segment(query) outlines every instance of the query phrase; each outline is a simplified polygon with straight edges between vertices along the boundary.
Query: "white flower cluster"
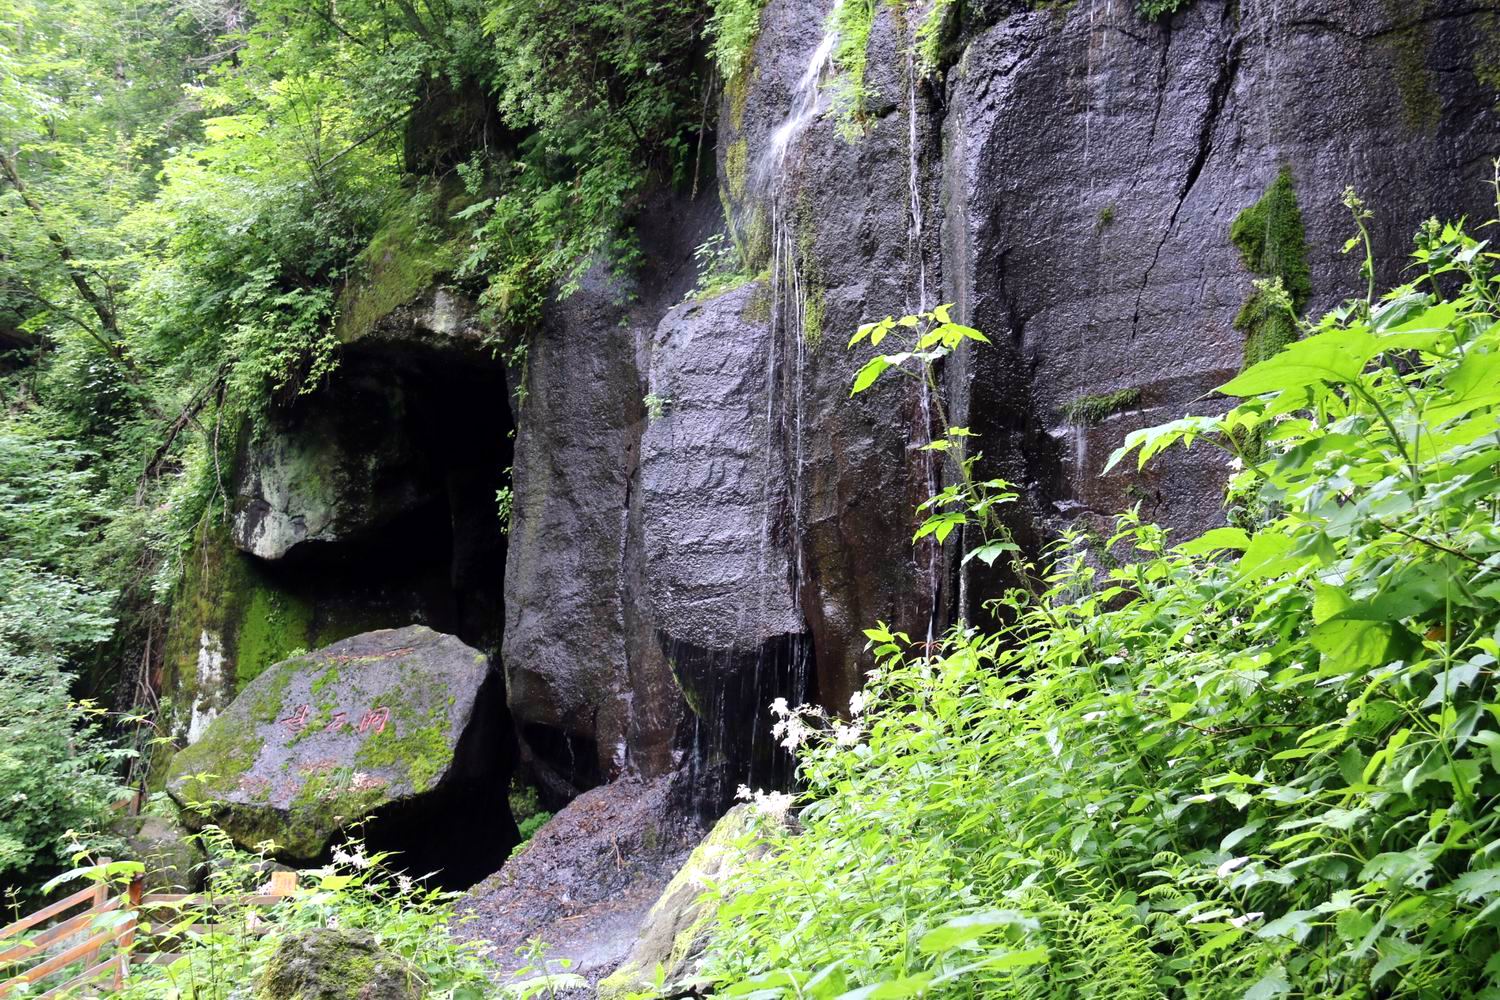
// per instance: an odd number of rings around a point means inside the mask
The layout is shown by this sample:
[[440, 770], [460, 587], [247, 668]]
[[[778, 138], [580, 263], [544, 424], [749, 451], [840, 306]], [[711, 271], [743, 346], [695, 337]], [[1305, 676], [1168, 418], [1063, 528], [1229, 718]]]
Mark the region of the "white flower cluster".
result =
[[811, 718], [826, 719], [826, 713], [821, 707], [804, 704], [792, 709], [784, 697], [777, 697], [769, 707], [778, 720], [772, 727], [772, 735], [786, 750], [795, 750], [804, 743], [817, 730], [806, 721]]
[[372, 862], [364, 853], [361, 846], [355, 845], [351, 851], [341, 847], [335, 849], [332, 859], [335, 864], [346, 864], [358, 869], [368, 868]]
[[858, 745], [863, 734], [858, 719], [868, 707], [867, 697], [863, 691], [857, 691], [850, 697], [850, 713], [855, 721], [848, 723], [832, 721], [830, 730], [829, 713], [820, 706], [805, 704], [792, 708], [785, 698], [777, 698], [770, 704], [770, 710], [777, 720], [772, 729], [773, 737], [787, 750], [794, 751], [807, 742], [816, 732], [830, 732], [837, 746], [848, 748]]
[[738, 788], [736, 798], [742, 801], [750, 802], [755, 811], [777, 820], [784, 820], [794, 804], [795, 798], [792, 794], [781, 792], [768, 792], [758, 789], [752, 789], [742, 783]]

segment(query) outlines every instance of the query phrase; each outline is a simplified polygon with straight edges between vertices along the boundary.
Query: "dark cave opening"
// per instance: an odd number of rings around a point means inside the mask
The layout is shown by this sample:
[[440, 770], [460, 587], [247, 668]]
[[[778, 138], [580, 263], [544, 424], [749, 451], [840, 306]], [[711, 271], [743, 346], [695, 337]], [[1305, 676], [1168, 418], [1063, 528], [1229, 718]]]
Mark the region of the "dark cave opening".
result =
[[[508, 712], [499, 657], [503, 630], [506, 539], [496, 495], [506, 485], [513, 452], [514, 422], [503, 368], [461, 358], [380, 354], [346, 354], [331, 385], [305, 405], [324, 409], [317, 423], [333, 423], [345, 448], [364, 448], [360, 459], [375, 467], [388, 460], [394, 468], [371, 474], [373, 482], [401, 481], [403, 492], [417, 502], [349, 537], [300, 545], [282, 559], [260, 565], [269, 582], [314, 608], [314, 631], [326, 637], [419, 624], [457, 637], [490, 657], [493, 674], [475, 705], [474, 721], [456, 750], [453, 771], [440, 788], [415, 802], [389, 805], [367, 819], [360, 831], [371, 851], [394, 852], [393, 865], [415, 875], [437, 873], [433, 881], [447, 889], [464, 889], [499, 868], [520, 840], [508, 799], [516, 763], [516, 740]], [[371, 420], [371, 386], [385, 412]]]

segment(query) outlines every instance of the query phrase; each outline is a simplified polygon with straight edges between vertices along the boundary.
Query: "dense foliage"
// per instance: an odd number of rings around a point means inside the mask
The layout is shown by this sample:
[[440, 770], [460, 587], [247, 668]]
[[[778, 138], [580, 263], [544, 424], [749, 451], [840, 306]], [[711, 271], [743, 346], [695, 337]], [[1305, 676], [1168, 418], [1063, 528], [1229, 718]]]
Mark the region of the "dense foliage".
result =
[[1070, 537], [1057, 548], [1040, 596], [1020, 589], [1004, 602], [1012, 624], [997, 630], [959, 629], [934, 648], [878, 626], [867, 633], [879, 665], [843, 722], [803, 710], [782, 722], [809, 784], [798, 832], [767, 832], [773, 848], [722, 906], [714, 970], [735, 995], [790, 996], [1435, 997], [1500, 995], [1499, 727], [1493, 676], [1500, 649], [1500, 315], [1493, 254], [1457, 228], [1431, 224], [1418, 236], [1418, 279], [1378, 300], [1350, 303], [1222, 389], [1242, 401], [1224, 417], [1196, 417], [1132, 436], [1124, 450], [1147, 460], [1174, 443], [1218, 444], [1243, 465], [1230, 486], [1240, 522], [1182, 545], [1128, 514], [1105, 555]]

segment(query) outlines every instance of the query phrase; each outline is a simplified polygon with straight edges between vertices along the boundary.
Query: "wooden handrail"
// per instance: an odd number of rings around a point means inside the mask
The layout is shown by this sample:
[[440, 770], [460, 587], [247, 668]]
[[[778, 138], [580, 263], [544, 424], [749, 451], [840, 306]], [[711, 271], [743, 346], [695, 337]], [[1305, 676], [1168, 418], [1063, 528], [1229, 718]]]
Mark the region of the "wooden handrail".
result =
[[127, 932], [133, 933], [136, 919], [133, 915], [121, 927], [101, 932], [16, 976], [0, 984], [0, 997], [20, 985], [38, 981], [88, 956], [95, 954], [105, 945], [115, 942]]
[[88, 887], [16, 921], [0, 930], [0, 941], [24, 931], [83, 902], [92, 900], [94, 896], [94, 887]]
[[38, 949], [57, 940], [71, 936], [92, 921], [97, 915], [118, 909], [123, 901], [123, 897], [115, 897], [101, 907], [85, 911], [49, 927], [33, 938], [11, 947], [0, 953], [0, 967], [12, 964], [34, 955]]
[[[113, 972], [113, 986], [122, 988], [128, 967], [135, 958], [132, 951], [142, 915], [153, 909], [175, 904], [208, 904], [223, 907], [279, 905], [296, 892], [297, 874], [289, 872], [274, 872], [271, 879], [270, 892], [237, 896], [215, 897], [207, 894], [166, 893], [144, 894], [142, 880], [138, 875], [121, 894], [111, 896], [107, 885], [101, 882], [72, 894], [0, 929], [0, 942], [77, 907], [88, 906], [82, 911], [40, 931], [34, 938], [17, 942], [0, 952], [0, 968], [25, 962], [47, 945], [86, 933], [96, 916], [123, 909], [130, 911], [120, 925], [93, 935], [0, 982], [0, 997], [5, 997], [22, 985], [44, 980], [81, 961], [88, 968], [71, 980], [42, 994], [40, 999], [63, 996], [68, 990], [94, 982]], [[185, 930], [189, 934], [209, 931], [211, 926], [195, 924]], [[113, 944], [115, 953], [98, 962], [100, 952]]]
[[41, 995], [37, 1000], [49, 1000], [49, 998], [61, 998], [74, 989], [102, 978], [106, 974], [112, 971], [116, 974], [116, 987], [123, 986], [123, 961], [124, 955], [112, 957], [87, 970], [83, 973], [52, 989]]

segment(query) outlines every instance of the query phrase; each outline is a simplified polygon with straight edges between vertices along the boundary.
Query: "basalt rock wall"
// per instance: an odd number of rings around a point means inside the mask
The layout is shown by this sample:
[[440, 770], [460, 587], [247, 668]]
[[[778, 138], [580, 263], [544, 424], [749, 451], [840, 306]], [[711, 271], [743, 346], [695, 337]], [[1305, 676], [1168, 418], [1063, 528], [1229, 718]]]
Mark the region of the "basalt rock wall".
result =
[[[633, 768], [650, 776], [684, 764], [745, 770], [766, 756], [751, 740], [771, 696], [812, 697], [839, 708], [860, 682], [864, 627], [885, 619], [916, 635], [979, 611], [1002, 580], [960, 577], [951, 553], [912, 545], [913, 507], [941, 476], [915, 447], [935, 422], [934, 401], [895, 381], [850, 400], [850, 377], [863, 358], [844, 349], [858, 323], [945, 302], [996, 342], [946, 363], [947, 418], [977, 432], [987, 468], [1022, 487], [1013, 527], [1033, 545], [1065, 525], [1106, 531], [1110, 515], [1133, 504], [1185, 537], [1219, 520], [1223, 466], [1206, 453], [1176, 454], [1145, 473], [1099, 473], [1128, 430], [1221, 405], [1210, 392], [1241, 367], [1246, 335], [1234, 323], [1255, 279], [1228, 236], [1233, 220], [1289, 169], [1302, 213], [1315, 314], [1360, 289], [1355, 261], [1340, 252], [1353, 227], [1341, 196], [1352, 185], [1377, 212], [1371, 232], [1392, 281], [1417, 225], [1428, 216], [1483, 216], [1492, 198], [1484, 183], [1500, 144], [1492, 74], [1500, 10], [1494, 2], [1431, 0], [1418, 5], [1337, 0], [1201, 0], [1159, 23], [1145, 23], [1126, 0], [1049, 4], [960, 2], [949, 5], [936, 72], [915, 71], [910, 42], [927, 11], [878, 3], [869, 34], [864, 100], [843, 125], [828, 103], [841, 69], [815, 65], [829, 7], [820, 0], [769, 0], [754, 51], [719, 103], [717, 192], [664, 200], [642, 228], [648, 268], [630, 287], [598, 270], [588, 288], [555, 307], [533, 348], [515, 466], [516, 518], [507, 571], [505, 662], [521, 734], [566, 782], [589, 783]], [[722, 225], [758, 277], [724, 293], [694, 295], [691, 249]], [[820, 90], [812, 115], [792, 122], [810, 75]], [[1086, 420], [1069, 414], [1098, 400], [1112, 401]]]

